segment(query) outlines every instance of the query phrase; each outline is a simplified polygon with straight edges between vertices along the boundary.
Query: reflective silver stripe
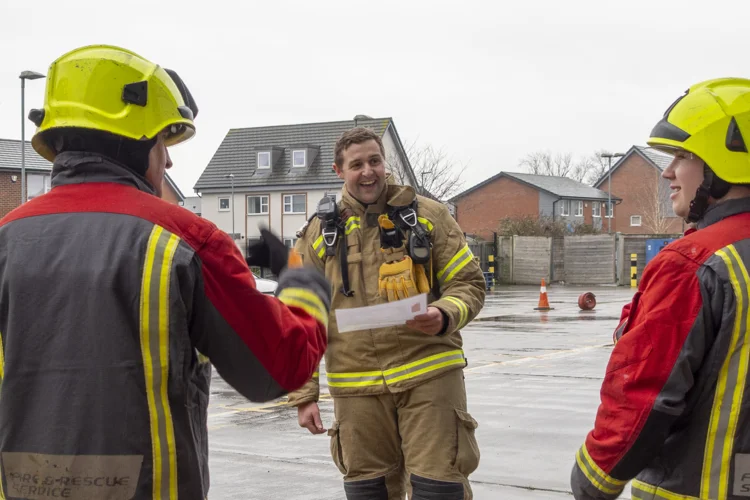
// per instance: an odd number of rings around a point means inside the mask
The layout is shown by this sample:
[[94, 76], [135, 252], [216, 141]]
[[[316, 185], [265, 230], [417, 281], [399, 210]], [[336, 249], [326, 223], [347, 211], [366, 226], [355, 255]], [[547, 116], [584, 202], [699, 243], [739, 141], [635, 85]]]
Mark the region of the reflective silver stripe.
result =
[[608, 495], [615, 495], [621, 492], [627, 482], [613, 478], [604, 472], [593, 460], [590, 456], [584, 443], [576, 454], [576, 461], [579, 467], [590, 483], [599, 490]]
[[327, 378], [329, 387], [363, 387], [380, 385], [384, 383], [382, 375], [345, 376], [348, 374], [328, 374]]
[[467, 244], [460, 252], [458, 252], [445, 268], [438, 273], [438, 279], [441, 284], [445, 283], [451, 280], [455, 275], [459, 271], [469, 263], [473, 256]]
[[384, 373], [386, 382], [390, 384], [405, 379], [412, 378], [425, 372], [433, 371], [442, 367], [455, 364], [459, 361], [465, 363], [464, 353], [461, 351], [454, 353], [445, 353], [437, 355], [397, 368], [389, 370]]
[[715, 253], [725, 262], [736, 301], [736, 306], [733, 331], [728, 352], [719, 372], [708, 431], [701, 482], [701, 497], [723, 500], [727, 499], [730, 474], [730, 466], [737, 427], [739, 414], [738, 408], [742, 406], [743, 394], [748, 372], [748, 358], [750, 358], [750, 339], [748, 339], [748, 283], [750, 279], [748, 272], [734, 246], [731, 245]]
[[361, 227], [360, 225], [361, 221], [360, 217], [357, 217], [353, 216], [348, 219], [346, 223], [345, 229], [346, 235], [350, 234], [353, 230]]
[[662, 500], [701, 500], [697, 497], [690, 496], [674, 493], [669, 491], [634, 479], [631, 484], [631, 495], [633, 500], [653, 500], [657, 499]]
[[364, 382], [365, 381], [379, 381], [383, 379], [383, 376], [366, 376], [362, 377], [354, 377], [338, 378], [328, 379], [333, 380], [338, 383]]
[[325, 253], [325, 249], [324, 238], [321, 234], [313, 244], [313, 248], [321, 260], [324, 257]]

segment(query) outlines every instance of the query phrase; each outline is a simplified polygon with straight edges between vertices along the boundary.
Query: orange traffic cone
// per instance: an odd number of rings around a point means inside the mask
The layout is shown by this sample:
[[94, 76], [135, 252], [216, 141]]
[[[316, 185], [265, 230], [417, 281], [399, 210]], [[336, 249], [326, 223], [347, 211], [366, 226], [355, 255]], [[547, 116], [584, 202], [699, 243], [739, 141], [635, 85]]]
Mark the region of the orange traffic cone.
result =
[[550, 307], [547, 295], [545, 280], [542, 278], [540, 290], [540, 295], [538, 307], [534, 310], [544, 311], [550, 310], [554, 309]]

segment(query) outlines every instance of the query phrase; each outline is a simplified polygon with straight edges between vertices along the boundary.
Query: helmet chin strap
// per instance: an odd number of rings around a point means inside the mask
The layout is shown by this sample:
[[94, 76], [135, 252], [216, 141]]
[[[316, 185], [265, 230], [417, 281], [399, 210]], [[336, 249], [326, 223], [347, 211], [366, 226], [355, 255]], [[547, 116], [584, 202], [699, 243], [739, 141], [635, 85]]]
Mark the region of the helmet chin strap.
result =
[[703, 181], [697, 190], [696, 195], [690, 203], [689, 212], [685, 222], [692, 223], [698, 222], [703, 216], [708, 208], [710, 198], [719, 199], [725, 196], [729, 191], [731, 184], [716, 176], [712, 170], [704, 162], [704, 177]]

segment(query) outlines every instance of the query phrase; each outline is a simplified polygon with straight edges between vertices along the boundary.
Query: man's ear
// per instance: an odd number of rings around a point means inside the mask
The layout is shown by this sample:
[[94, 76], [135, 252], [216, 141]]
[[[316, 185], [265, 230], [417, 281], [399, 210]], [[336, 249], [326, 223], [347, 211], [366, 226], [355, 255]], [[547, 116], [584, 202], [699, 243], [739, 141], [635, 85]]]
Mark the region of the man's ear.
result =
[[335, 163], [333, 163], [332, 167], [337, 176], [342, 179], [344, 178], [343, 169], [342, 169]]

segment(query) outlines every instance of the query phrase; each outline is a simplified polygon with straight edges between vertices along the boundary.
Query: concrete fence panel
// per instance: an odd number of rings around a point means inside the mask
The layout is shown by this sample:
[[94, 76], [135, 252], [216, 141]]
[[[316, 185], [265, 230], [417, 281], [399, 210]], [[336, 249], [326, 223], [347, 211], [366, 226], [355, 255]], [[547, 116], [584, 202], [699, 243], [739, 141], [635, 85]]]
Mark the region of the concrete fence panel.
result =
[[512, 254], [513, 258], [511, 280], [514, 284], [539, 284], [541, 279], [545, 279], [549, 284], [550, 280], [552, 238], [544, 237], [522, 236], [513, 236]]
[[573, 284], [612, 284], [616, 283], [615, 274], [615, 235], [599, 235], [565, 236], [564, 241], [564, 258], [565, 282]]

